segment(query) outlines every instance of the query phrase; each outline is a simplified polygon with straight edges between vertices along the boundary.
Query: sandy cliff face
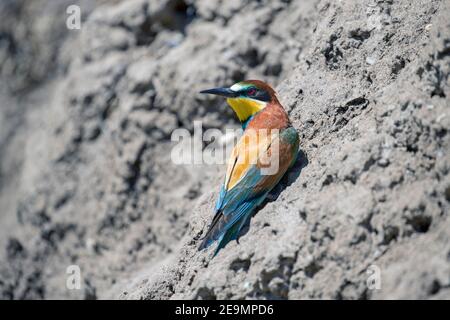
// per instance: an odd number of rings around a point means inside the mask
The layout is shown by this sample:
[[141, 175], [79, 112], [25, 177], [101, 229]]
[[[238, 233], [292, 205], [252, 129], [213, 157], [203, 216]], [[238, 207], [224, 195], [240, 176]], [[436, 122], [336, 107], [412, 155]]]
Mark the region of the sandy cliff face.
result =
[[[273, 299], [324, 298], [352, 299], [379, 298], [450, 298], [450, 169], [449, 106], [450, 30], [448, 1], [167, 1], [79, 2], [83, 15], [80, 31], [68, 31], [64, 26], [66, 3], [6, 1], [0, 5], [0, 16], [15, 16], [14, 24], [0, 18], [1, 101], [0, 130], [0, 298], [118, 298], [165, 299], [266, 298]], [[177, 127], [192, 130], [194, 120], [202, 120], [204, 129], [234, 127], [233, 116], [222, 100], [198, 95], [199, 90], [217, 85], [227, 85], [246, 78], [258, 78], [273, 83], [300, 136], [301, 157], [245, 230], [238, 243], [232, 242], [211, 261], [211, 251], [197, 252], [198, 239], [209, 222], [225, 167], [208, 165], [178, 166], [171, 161], [171, 134]], [[83, 283], [81, 291], [66, 289], [66, 267], [76, 264], [81, 268]], [[381, 272], [381, 290], [370, 290], [367, 285], [368, 270], [376, 267]], [[48, 15], [38, 14], [44, 6]]]

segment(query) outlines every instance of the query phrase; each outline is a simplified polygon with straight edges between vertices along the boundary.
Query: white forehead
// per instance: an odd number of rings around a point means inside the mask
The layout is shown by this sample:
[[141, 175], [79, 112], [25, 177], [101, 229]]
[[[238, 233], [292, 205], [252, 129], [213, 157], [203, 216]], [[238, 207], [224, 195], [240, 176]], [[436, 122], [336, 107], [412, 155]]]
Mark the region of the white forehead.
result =
[[233, 85], [230, 88], [230, 90], [235, 91], [235, 92], [241, 90], [244, 86], [241, 84], [237, 83]]

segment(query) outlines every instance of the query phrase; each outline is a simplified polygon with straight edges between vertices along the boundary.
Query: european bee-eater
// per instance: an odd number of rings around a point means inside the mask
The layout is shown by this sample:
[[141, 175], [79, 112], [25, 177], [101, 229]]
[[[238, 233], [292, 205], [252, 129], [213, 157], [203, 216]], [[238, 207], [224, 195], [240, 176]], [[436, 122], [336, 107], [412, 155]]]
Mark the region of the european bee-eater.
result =
[[298, 151], [299, 142], [298, 133], [292, 126], [287, 114], [277, 98], [274, 90], [267, 84], [258, 80], [247, 80], [235, 84], [228, 88], [217, 88], [201, 91], [200, 93], [212, 94], [226, 97], [228, 103], [236, 114], [242, 125], [244, 132], [232, 151], [225, 178], [215, 208], [215, 213], [209, 228], [198, 250], [209, 247], [214, 241], [218, 240], [218, 245], [214, 255], [230, 241], [236, 239], [241, 229], [250, 218], [255, 209], [261, 204], [268, 194], [281, 179], [287, 170], [295, 163]]

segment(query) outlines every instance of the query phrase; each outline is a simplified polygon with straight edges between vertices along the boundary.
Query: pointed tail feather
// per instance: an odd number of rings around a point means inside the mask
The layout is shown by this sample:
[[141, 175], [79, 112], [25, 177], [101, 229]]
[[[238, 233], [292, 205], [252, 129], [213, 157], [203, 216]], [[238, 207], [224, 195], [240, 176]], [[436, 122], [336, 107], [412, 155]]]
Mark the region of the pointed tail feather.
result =
[[227, 243], [233, 240], [237, 239], [238, 236], [242, 228], [248, 220], [249, 219], [247, 218], [251, 216], [251, 214], [247, 214], [239, 220], [234, 223], [220, 238], [218, 242], [220, 242], [219, 243], [214, 253], [215, 257], [219, 251], [226, 246]]
[[221, 211], [217, 212], [203, 240], [198, 249], [199, 251], [208, 247], [217, 239], [219, 243], [214, 255], [230, 241], [236, 239], [241, 229], [245, 224], [251, 215], [254, 209], [263, 201], [267, 194], [265, 193], [255, 198], [242, 204], [232, 213], [225, 214]]
[[207, 232], [198, 248], [199, 251], [204, 249], [208, 247], [216, 240], [220, 238], [222, 232], [223, 233], [224, 232], [224, 228], [225, 224], [229, 222], [229, 220], [226, 216], [225, 217], [221, 211], [218, 211], [215, 215], [211, 224], [209, 227]]

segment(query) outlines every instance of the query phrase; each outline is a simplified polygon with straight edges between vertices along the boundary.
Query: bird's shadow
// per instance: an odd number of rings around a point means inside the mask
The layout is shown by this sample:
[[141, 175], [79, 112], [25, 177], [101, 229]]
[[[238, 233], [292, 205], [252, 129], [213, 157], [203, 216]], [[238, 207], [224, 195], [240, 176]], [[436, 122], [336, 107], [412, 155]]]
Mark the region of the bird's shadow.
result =
[[[256, 209], [252, 216], [252, 218], [263, 208], [269, 203], [277, 200], [280, 194], [289, 186], [296, 181], [299, 176], [301, 172], [309, 163], [307, 156], [301, 149], [299, 149], [296, 161], [292, 167], [288, 170], [278, 184], [271, 190], [262, 204], [258, 207]], [[237, 240], [239, 243], [239, 238], [247, 233], [249, 229], [251, 219], [249, 219], [242, 229], [238, 236]]]

